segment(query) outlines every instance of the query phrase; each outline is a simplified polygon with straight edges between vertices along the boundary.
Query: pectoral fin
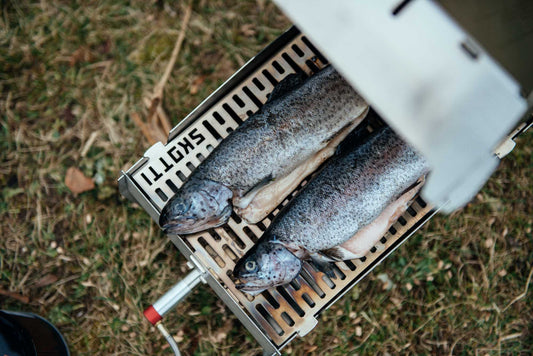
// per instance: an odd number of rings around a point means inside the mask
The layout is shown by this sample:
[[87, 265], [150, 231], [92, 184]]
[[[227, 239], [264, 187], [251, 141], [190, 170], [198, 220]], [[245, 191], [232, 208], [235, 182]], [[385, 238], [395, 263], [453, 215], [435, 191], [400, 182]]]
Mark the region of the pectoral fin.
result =
[[273, 180], [272, 174], [271, 174], [264, 178], [258, 183], [253, 187], [239, 197], [237, 195], [233, 199], [233, 205], [238, 208], [243, 208], [247, 207], [259, 192], [266, 186], [270, 184]]
[[315, 252], [317, 253], [311, 253], [309, 256], [311, 260], [311, 263], [321, 272], [322, 272], [330, 278], [332, 279], [336, 279], [337, 278], [335, 273], [333, 269], [330, 264], [332, 260], [320, 252]]

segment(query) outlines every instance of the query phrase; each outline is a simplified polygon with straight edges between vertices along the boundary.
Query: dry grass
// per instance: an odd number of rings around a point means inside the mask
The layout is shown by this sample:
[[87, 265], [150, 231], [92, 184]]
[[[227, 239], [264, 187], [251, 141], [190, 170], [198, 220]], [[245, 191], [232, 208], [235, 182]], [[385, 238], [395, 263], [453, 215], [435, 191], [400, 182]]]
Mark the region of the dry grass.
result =
[[[12, 294], [0, 296], [1, 308], [36, 312], [54, 322], [65, 335], [73, 354], [168, 354], [163, 339], [141, 318], [141, 311], [185, 273], [184, 261], [143, 210], [119, 197], [116, 182], [120, 169], [128, 168], [148, 147], [129, 113], [148, 114], [141, 98], [151, 92], [163, 73], [179, 31], [186, 3], [178, 6], [171, 2], [105, 1], [87, 3], [2, 1], [0, 28], [1, 188], [0, 290]], [[451, 216], [438, 216], [374, 272], [323, 315], [317, 328], [303, 339], [293, 341], [286, 349], [287, 353], [340, 355], [347, 354], [533, 354], [533, 305], [530, 291], [526, 293], [533, 266], [533, 182], [530, 177], [533, 163], [530, 132], [507, 159], [471, 205]], [[284, 30], [290, 24], [269, 1], [212, 1], [194, 1], [190, 25], [172, 76], [166, 86], [163, 104], [174, 125], [241, 65]], [[259, 346], [207, 287], [200, 287], [167, 318], [167, 325], [178, 338], [184, 354], [257, 354]], [[76, 166], [96, 181], [96, 189], [74, 197], [63, 182], [67, 168]], [[383, 281], [388, 278], [392, 283], [387, 290]]]

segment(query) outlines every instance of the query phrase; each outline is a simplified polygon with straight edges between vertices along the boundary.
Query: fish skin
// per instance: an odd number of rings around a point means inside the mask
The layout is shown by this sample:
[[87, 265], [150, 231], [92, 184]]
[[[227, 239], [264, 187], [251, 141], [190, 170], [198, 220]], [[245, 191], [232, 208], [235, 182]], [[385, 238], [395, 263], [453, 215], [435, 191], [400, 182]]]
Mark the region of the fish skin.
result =
[[[220, 216], [220, 212], [237, 201], [258, 186], [283, 177], [290, 173], [293, 169], [326, 146], [328, 141], [368, 110], [368, 105], [333, 68], [329, 66], [306, 80], [298, 87], [268, 101], [262, 108], [222, 141], [218, 147], [199, 165], [182, 187], [163, 208], [159, 223], [165, 232], [179, 234], [196, 232], [224, 224], [230, 215]], [[210, 211], [204, 204], [201, 209], [192, 204], [185, 204], [194, 193], [187, 186], [202, 187], [205, 182], [209, 182], [210, 188], [199, 201], [209, 200], [209, 196], [219, 196], [218, 206]], [[232, 191], [232, 196], [228, 198], [225, 189]]]
[[[297, 258], [306, 259], [338, 246], [349, 240], [360, 230], [374, 221], [385, 208], [412, 186], [418, 179], [430, 170], [427, 161], [411, 147], [397, 136], [391, 129], [386, 128], [372, 135], [368, 140], [349, 152], [332, 158], [323, 169], [278, 215], [258, 243], [237, 264], [242, 265], [248, 261], [264, 260], [269, 258], [261, 255], [266, 249], [260, 245], [273, 243], [283, 246]], [[285, 283], [289, 276], [285, 275], [283, 280], [264, 280], [264, 289]], [[243, 277], [241, 271], [235, 270], [234, 276], [242, 281], [240, 289], [246, 291], [246, 280], [256, 276]], [[255, 277], [254, 284], [256, 291], [259, 283]], [[264, 275], [268, 275], [263, 271], [257, 271]], [[382, 236], [375, 236], [377, 241]], [[298, 275], [293, 273], [292, 279]]]

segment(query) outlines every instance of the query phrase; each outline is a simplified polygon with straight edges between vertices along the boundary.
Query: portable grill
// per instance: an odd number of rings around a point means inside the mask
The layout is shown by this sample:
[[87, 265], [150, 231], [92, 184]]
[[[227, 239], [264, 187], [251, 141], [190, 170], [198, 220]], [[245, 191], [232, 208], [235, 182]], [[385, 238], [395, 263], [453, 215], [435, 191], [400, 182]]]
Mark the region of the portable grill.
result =
[[[192, 271], [183, 282], [174, 287], [173, 300], [162, 298], [156, 308], [165, 312], [201, 281], [206, 282], [238, 318], [264, 349], [264, 355], [280, 354], [280, 350], [296, 336], [304, 336], [318, 324], [318, 316], [365, 276], [434, 215], [437, 210], [418, 196], [405, 213], [364, 257], [350, 261], [335, 263], [333, 267], [337, 278], [333, 279], [306, 263], [298, 277], [288, 285], [271, 289], [253, 297], [236, 289], [231, 273], [237, 261], [259, 239], [274, 217], [308, 181], [308, 176], [292, 194], [262, 221], [256, 225], [247, 224], [234, 213], [226, 225], [196, 234], [183, 236], [171, 235], [171, 240], [188, 260]], [[157, 143], [148, 149], [143, 157], [118, 179], [121, 194], [142, 206], [157, 223], [162, 208], [194, 170], [224, 138], [264, 104], [275, 85], [290, 73], [301, 72], [311, 75], [327, 65], [328, 61], [298, 29], [293, 26], [245, 65], [204, 101], [170, 132], [168, 144]], [[501, 157], [513, 148], [509, 143], [519, 133], [525, 130], [530, 124], [524, 124], [502, 144]], [[365, 129], [370, 132], [384, 123], [378, 119], [365, 120]]]

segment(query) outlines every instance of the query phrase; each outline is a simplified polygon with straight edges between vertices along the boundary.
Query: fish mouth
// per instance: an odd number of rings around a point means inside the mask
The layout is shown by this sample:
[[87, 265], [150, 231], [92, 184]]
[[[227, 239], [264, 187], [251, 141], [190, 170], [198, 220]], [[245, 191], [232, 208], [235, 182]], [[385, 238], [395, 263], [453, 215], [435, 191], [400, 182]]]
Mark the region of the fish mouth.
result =
[[235, 284], [236, 289], [242, 292], [245, 292], [253, 296], [255, 296], [268, 289], [271, 286], [258, 285], [254, 284], [251, 282], [247, 282], [237, 281]]
[[255, 280], [246, 280], [246, 276], [242, 276], [234, 282], [236, 289], [242, 292], [245, 292], [253, 296], [257, 295], [273, 286], [273, 285], [269, 284], [265, 285], [262, 280], [253, 281]]

